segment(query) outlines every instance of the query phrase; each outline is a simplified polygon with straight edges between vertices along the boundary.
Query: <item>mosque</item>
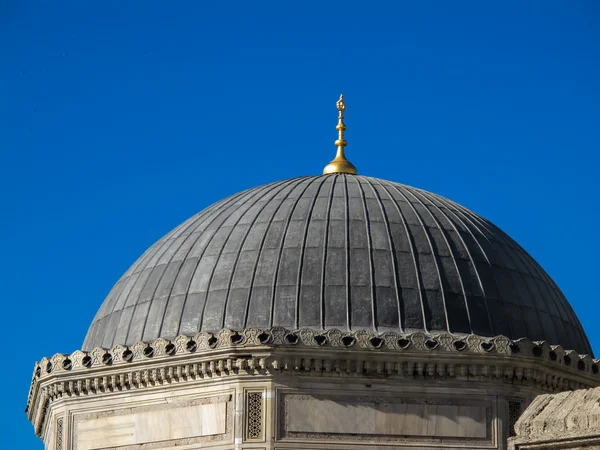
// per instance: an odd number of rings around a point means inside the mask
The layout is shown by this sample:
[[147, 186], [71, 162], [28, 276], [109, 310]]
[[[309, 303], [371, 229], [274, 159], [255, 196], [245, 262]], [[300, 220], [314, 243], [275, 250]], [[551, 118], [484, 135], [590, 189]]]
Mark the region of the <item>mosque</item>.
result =
[[390, 181], [362, 176], [345, 155], [344, 97], [338, 101], [337, 154], [320, 176], [303, 176], [252, 188], [217, 202], [178, 226], [149, 248], [118, 281], [99, 308], [79, 351], [47, 357], [36, 363], [25, 411], [47, 450], [252, 449], [302, 450], [313, 449], [506, 449], [522, 411], [540, 394], [552, 395], [600, 385], [599, 367], [581, 324], [558, 286], [528, 253], [494, 224], [464, 207], [439, 195]]

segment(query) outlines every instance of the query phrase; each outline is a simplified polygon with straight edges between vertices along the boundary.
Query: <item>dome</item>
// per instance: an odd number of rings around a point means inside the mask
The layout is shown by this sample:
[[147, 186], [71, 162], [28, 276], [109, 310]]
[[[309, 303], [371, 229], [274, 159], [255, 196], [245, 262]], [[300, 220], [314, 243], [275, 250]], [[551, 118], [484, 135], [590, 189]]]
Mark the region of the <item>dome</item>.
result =
[[198, 333], [230, 329], [285, 327], [292, 330], [300, 328], [410, 332], [419, 330], [431, 333], [442, 332], [540, 340], [592, 355], [590, 344], [568, 301], [550, 277], [528, 253], [492, 223], [444, 197], [401, 184], [363, 176], [339, 173], [330, 175], [294, 178], [250, 189], [217, 202], [178, 226], [148, 249], [117, 282], [98, 311], [83, 343], [83, 350]]

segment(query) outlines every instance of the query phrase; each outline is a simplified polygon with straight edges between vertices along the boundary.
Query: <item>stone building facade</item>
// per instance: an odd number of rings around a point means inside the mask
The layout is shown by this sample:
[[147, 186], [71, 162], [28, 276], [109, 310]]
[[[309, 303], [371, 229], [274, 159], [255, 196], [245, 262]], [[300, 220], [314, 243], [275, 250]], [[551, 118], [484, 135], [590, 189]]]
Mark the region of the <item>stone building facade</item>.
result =
[[355, 167], [344, 158], [344, 102], [338, 101], [338, 154], [321, 176], [299, 177], [250, 189], [216, 203], [183, 223], [148, 249], [119, 280], [100, 307], [79, 352], [45, 358], [35, 366], [26, 412], [47, 450], [246, 449], [439, 449], [444, 448], [505, 449], [520, 412], [538, 395], [600, 386], [599, 366], [577, 317], [558, 287], [530, 255], [492, 223], [442, 196], [393, 182], [357, 175]]
[[512, 341], [504, 337], [485, 339], [472, 335], [461, 338], [449, 334], [343, 333], [334, 329], [322, 334], [306, 329], [295, 333], [277, 327], [270, 330], [248, 329], [241, 333], [224, 330], [215, 335], [207, 333], [176, 338], [64, 355], [60, 354], [36, 364], [27, 410], [38, 435], [44, 440], [47, 450], [138, 449], [258, 448], [262, 449], [347, 448], [503, 448], [520, 410], [538, 394], [598, 385], [596, 362], [563, 349], [524, 339]]

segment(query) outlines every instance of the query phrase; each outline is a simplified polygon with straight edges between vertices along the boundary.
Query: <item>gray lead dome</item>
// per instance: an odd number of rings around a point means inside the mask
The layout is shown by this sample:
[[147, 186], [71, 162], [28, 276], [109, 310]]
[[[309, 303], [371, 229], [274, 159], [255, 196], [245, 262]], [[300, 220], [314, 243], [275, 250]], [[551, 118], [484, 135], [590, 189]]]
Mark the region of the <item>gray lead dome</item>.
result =
[[238, 330], [248, 327], [268, 328], [273, 327], [353, 330], [446, 332], [541, 340], [592, 355], [590, 344], [568, 301], [545, 271], [514, 241], [488, 221], [446, 198], [418, 189], [383, 180], [361, 176], [340, 174], [290, 179], [247, 190], [212, 205], [183, 223], [149, 248], [117, 282], [98, 311], [83, 343], [83, 350], [164, 338], [204, 331], [215, 332], [223, 328]]

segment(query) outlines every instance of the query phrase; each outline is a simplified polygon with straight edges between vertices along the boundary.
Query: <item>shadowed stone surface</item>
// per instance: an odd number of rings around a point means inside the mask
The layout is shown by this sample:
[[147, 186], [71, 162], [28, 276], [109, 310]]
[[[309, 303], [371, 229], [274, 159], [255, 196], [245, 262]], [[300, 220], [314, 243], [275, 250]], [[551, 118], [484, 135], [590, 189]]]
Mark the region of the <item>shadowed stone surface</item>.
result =
[[272, 327], [355, 330], [393, 331], [438, 331], [541, 340], [592, 355], [586, 335], [567, 300], [543, 269], [514, 241], [488, 221], [452, 201], [426, 191], [375, 178], [338, 174], [290, 179], [250, 189], [215, 203], [177, 227], [149, 248], [117, 282], [98, 311], [83, 344], [83, 350], [164, 338], [204, 331], [214, 332], [223, 328]]

